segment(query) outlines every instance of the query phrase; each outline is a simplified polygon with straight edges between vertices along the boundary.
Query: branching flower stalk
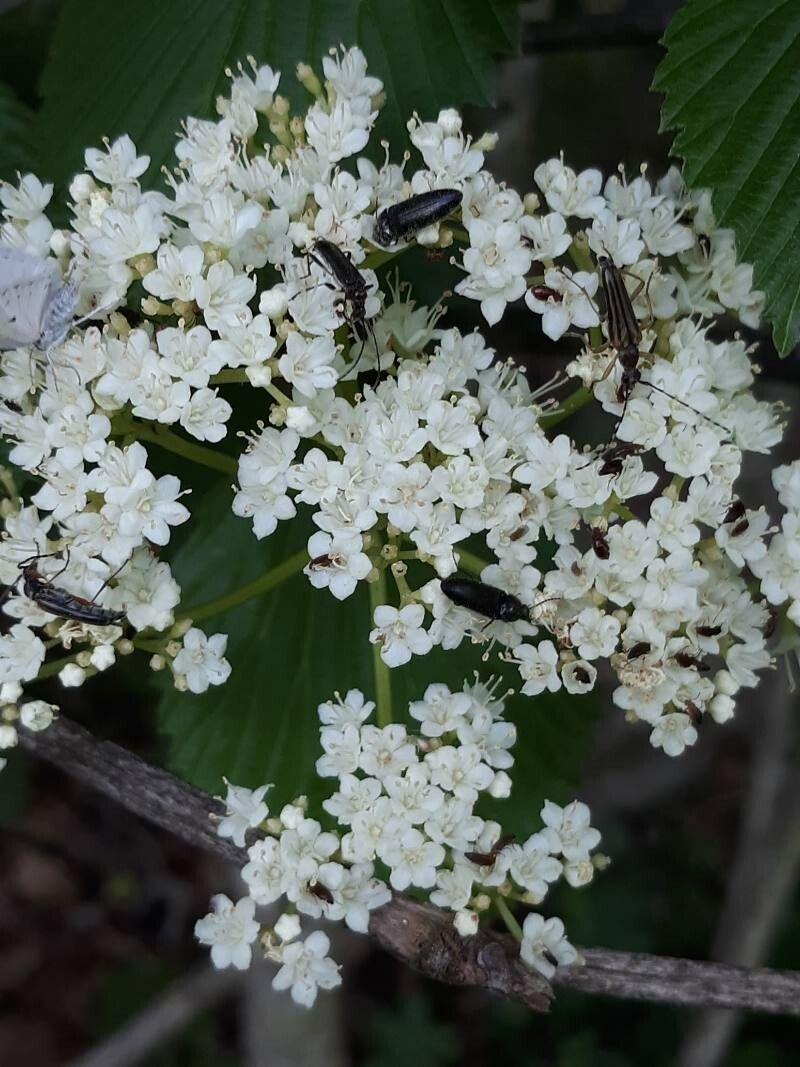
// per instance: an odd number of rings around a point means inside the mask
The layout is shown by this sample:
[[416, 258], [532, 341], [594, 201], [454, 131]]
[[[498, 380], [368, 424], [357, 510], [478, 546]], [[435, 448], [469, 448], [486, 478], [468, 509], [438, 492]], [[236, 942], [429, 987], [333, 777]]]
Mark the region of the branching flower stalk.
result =
[[[386, 146], [381, 167], [365, 157], [384, 89], [356, 47], [323, 58], [324, 83], [305, 65], [297, 71], [312, 100], [300, 115], [277, 92], [281, 74], [252, 62], [235, 74], [216, 121], [187, 118], [175, 146], [177, 165], [158, 192], [141, 189], [149, 163], [127, 136], [85, 153], [85, 168], [70, 184], [71, 227], [55, 230], [45, 214], [54, 189], [30, 173], [0, 187], [1, 243], [56, 265], [77, 287], [76, 321], [42, 359], [27, 345], [2, 353], [0, 429], [10, 444], [9, 462], [34, 488], [23, 499], [14, 469], [4, 468], [0, 573], [12, 626], [0, 640], [0, 747], [14, 746], [18, 729], [46, 729], [58, 709], [25, 691], [52, 674], [71, 687], [139, 650], [154, 670], [170, 670], [177, 688], [199, 694], [227, 680], [226, 637], [192, 625], [270, 591], [301, 568], [319, 595], [348, 600], [363, 582], [370, 591], [377, 726], [361, 693], [322, 706], [320, 775], [339, 777], [339, 788], [319, 815], [343, 829], [325, 830], [299, 797], [268, 819], [262, 792], [230, 788], [225, 832], [258, 834], [245, 876], [250, 892], [236, 904], [222, 897], [197, 928], [217, 964], [247, 965], [257, 937], [280, 967], [276, 981], [304, 1004], [339, 979], [321, 932], [300, 941], [296, 915], [262, 932], [254, 909], [281, 896], [300, 914], [343, 918], [358, 929], [392, 886], [412, 886], [451, 911], [463, 937], [493, 913], [517, 925], [510, 902], [538, 905], [557, 876], [586, 885], [595, 869], [598, 836], [583, 805], [544, 805], [544, 828], [518, 844], [475, 810], [481, 795], [508, 796], [514, 730], [495, 695], [477, 684], [455, 694], [434, 682], [409, 710], [421, 728], [411, 735], [391, 699], [391, 671], [413, 658], [473, 640], [517, 667], [522, 694], [588, 693], [605, 663], [618, 679], [612, 700], [670, 757], [696, 743], [703, 719], [730, 720], [736, 694], [771, 664], [770, 633], [791, 649], [800, 623], [800, 461], [773, 471], [784, 514], [779, 528], [735, 492], [744, 452], [768, 452], [782, 436], [779, 406], [755, 399], [753, 353], [741, 337], [715, 341], [709, 329], [722, 312], [755, 327], [763, 301], [748, 265], [737, 263], [732, 233], [716, 226], [707, 193], [687, 190], [674, 168], [663, 179], [573, 170], [559, 157], [535, 168], [535, 190], [522, 195], [495, 180], [484, 164], [497, 136], [467, 137], [455, 109], [407, 122], [415, 169], [405, 145]], [[191, 520], [192, 502], [175, 473], [156, 477], [149, 465], [155, 449], [236, 481], [231, 507], [261, 541], [306, 510], [317, 528], [304, 551], [206, 604], [185, 608], [167, 557], [173, 529]], [[547, 336], [564, 344], [566, 377], [533, 391], [518, 366], [497, 356], [478, 330], [465, 334], [445, 321], [445, 297], [433, 308], [418, 306], [397, 273], [414, 243], [452, 260], [456, 293], [476, 302], [489, 328], [520, 300]], [[415, 194], [457, 189], [462, 199], [456, 213], [385, 249], [375, 240], [376, 213]], [[613, 344], [597, 260], [604, 257], [620, 270], [640, 333], [634, 381]], [[522, 958], [542, 972], [575, 959], [559, 920], [531, 913], [518, 930]], [[510, 595], [523, 607], [513, 623], [484, 617], [454, 603], [440, 584], [460, 571]], [[111, 626], [55, 617], [36, 601], [41, 585], [121, 614]], [[363, 283], [363, 314], [314, 252], [321, 240], [345, 255]], [[576, 413], [593, 401], [610, 415], [609, 443], [593, 450], [581, 444]], [[235, 458], [228, 424], [246, 389], [263, 412]], [[37, 587], [20, 572], [34, 556]]]

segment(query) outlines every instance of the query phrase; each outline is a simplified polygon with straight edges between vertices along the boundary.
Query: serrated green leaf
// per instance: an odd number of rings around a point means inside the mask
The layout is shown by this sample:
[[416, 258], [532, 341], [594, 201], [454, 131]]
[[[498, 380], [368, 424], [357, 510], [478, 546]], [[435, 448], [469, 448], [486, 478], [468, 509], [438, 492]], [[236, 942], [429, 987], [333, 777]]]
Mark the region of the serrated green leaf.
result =
[[291, 5], [275, 0], [210, 0], [143, 2], [131, 0], [67, 0], [63, 7], [42, 82], [44, 101], [39, 128], [43, 143], [46, 176], [64, 182], [81, 166], [83, 148], [127, 131], [152, 160], [149, 181], [157, 181], [161, 164], [172, 165], [175, 132], [184, 116], [214, 117], [216, 96], [227, 89], [225, 70], [249, 54], [283, 72], [280, 89], [301, 108], [310, 102], [293, 75], [301, 59], [320, 69], [321, 57], [332, 45], [359, 43], [365, 51], [372, 72], [383, 79], [388, 99], [376, 134], [399, 143], [405, 139], [405, 123], [414, 109], [431, 116], [442, 106], [490, 102], [492, 57], [516, 50], [516, 0], [413, 0], [399, 5], [390, 0], [295, 0]]
[[655, 76], [653, 88], [665, 94], [661, 130], [678, 130], [672, 150], [684, 159], [686, 181], [693, 186], [710, 188], [718, 223], [735, 229], [740, 260], [754, 263], [755, 284], [767, 293], [766, 316], [773, 324], [776, 347], [785, 355], [800, 341], [800, 77], [800, 4], [791, 0], [689, 0], [672, 21], [663, 39], [668, 51]]
[[[340, 604], [325, 590], [314, 590], [303, 574], [297, 574], [264, 596], [201, 623], [206, 633], [224, 632], [230, 635], [227, 656], [234, 670], [227, 684], [200, 696], [174, 691], [166, 678], [157, 713], [161, 730], [168, 738], [168, 765], [176, 774], [209, 791], [218, 792], [223, 774], [236, 783], [253, 787], [268, 781], [276, 784], [274, 795], [281, 803], [302, 792], [316, 799], [326, 793], [325, 783], [315, 777], [314, 766], [320, 753], [317, 705], [340, 691], [359, 687], [369, 699], [374, 693], [368, 595], [363, 588]], [[572, 797], [593, 730], [595, 706], [591, 700], [548, 696], [532, 699], [518, 695], [508, 702], [508, 716], [517, 723], [519, 734], [513, 801], [494, 802], [485, 812], [501, 819], [511, 832], [527, 831], [545, 796], [561, 802]], [[300, 518], [281, 524], [273, 536], [258, 543], [249, 524], [230, 513], [230, 492], [211, 490], [193, 509], [192, 531], [172, 565], [187, 605], [196, 605], [225, 594], [254, 579], [305, 546], [310, 529]], [[482, 647], [466, 643], [451, 653], [439, 649], [391, 672], [395, 719], [407, 721], [407, 702], [421, 697], [428, 683], [445, 682], [456, 689], [477, 670], [483, 678], [502, 673], [507, 684], [513, 684], [515, 671], [500, 662], [495, 651], [486, 665], [481, 660]]]
[[33, 117], [32, 111], [16, 97], [14, 93], [7, 85], [0, 83], [0, 180], [14, 180], [17, 171], [23, 172], [31, 170], [35, 164], [34, 142], [31, 132]]

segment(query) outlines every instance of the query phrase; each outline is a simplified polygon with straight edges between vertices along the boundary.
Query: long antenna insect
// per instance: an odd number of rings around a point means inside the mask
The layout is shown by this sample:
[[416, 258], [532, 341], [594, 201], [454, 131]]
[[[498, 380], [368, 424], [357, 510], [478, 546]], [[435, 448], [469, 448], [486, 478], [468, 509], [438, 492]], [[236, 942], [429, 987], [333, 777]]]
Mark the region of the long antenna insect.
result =
[[344, 374], [352, 373], [360, 361], [367, 341], [371, 335], [375, 346], [377, 368], [380, 375], [380, 353], [372, 324], [366, 318], [367, 283], [359, 270], [355, 267], [347, 253], [331, 242], [319, 237], [307, 253], [308, 259], [313, 261], [337, 282], [350, 309], [349, 316], [345, 310], [342, 316], [344, 320], [352, 329], [356, 337], [361, 343], [358, 355], [353, 363], [345, 370]]
[[[617, 424], [617, 429], [625, 417], [629, 399], [636, 385], [643, 380], [640, 367], [642, 331], [621, 272], [608, 255], [600, 255], [597, 260], [605, 304], [608, 343], [615, 353], [615, 358], [609, 365], [603, 377], [607, 377], [617, 360], [623, 369], [617, 393], [617, 401], [623, 404], [623, 412]], [[687, 408], [727, 433], [731, 432], [728, 428], [701, 412], [685, 401], [649, 381], [643, 384]]]

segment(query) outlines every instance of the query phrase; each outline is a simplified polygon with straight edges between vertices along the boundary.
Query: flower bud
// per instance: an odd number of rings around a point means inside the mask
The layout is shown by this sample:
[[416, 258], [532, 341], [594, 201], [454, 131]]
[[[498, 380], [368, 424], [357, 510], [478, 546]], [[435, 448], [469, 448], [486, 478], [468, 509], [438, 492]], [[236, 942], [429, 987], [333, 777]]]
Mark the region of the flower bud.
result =
[[539, 196], [535, 193], [531, 192], [524, 197], [523, 204], [525, 214], [532, 215], [537, 211], [541, 203]]
[[318, 78], [312, 68], [307, 63], [299, 62], [296, 68], [296, 76], [298, 80], [309, 93], [315, 97], [320, 97], [324, 91]]
[[114, 646], [107, 644], [96, 646], [92, 651], [90, 658], [90, 663], [97, 671], [103, 671], [114, 665], [116, 658]]
[[84, 173], [80, 173], [75, 176], [69, 186], [69, 195], [74, 202], [78, 203], [89, 200], [92, 194], [97, 187], [94, 180], [91, 175]]
[[716, 691], [731, 697], [737, 693], [740, 687], [728, 670], [722, 669], [716, 673], [713, 681]]
[[42, 700], [36, 700], [25, 703], [20, 709], [20, 718], [23, 725], [28, 729], [34, 732], [39, 732], [50, 726], [58, 709], [57, 706], [49, 704]]
[[59, 673], [58, 677], [64, 687], [68, 688], [81, 686], [86, 681], [86, 671], [76, 663], [66, 665]]
[[272, 377], [272, 371], [268, 365], [261, 365], [249, 366], [244, 370], [250, 383], [254, 388], [265, 388], [271, 383]]
[[732, 697], [719, 691], [711, 700], [708, 705], [708, 709], [709, 713], [715, 722], [722, 724], [728, 721], [733, 717], [735, 708], [735, 702]]
[[149, 663], [150, 669], [156, 672], [158, 672], [164, 669], [166, 665], [166, 660], [161, 654], [155, 654], [150, 657]]
[[23, 691], [23, 688], [19, 682], [4, 682], [0, 688], [0, 703], [9, 703], [13, 704], [17, 702]]
[[477, 932], [479, 924], [479, 919], [476, 913], [468, 909], [463, 909], [456, 912], [454, 920], [454, 926], [461, 937], [465, 938], [473, 935]]
[[301, 931], [301, 927], [299, 917], [295, 914], [283, 913], [275, 924], [274, 931], [281, 941], [285, 943], [293, 940], [299, 936]]
[[0, 750], [10, 749], [18, 744], [18, 734], [16, 728], [11, 725], [0, 725]]
[[496, 799], [506, 799], [510, 796], [512, 787], [512, 781], [508, 774], [504, 771], [497, 771], [493, 779], [488, 788], [489, 795]]
[[437, 123], [442, 129], [446, 136], [455, 136], [461, 131], [462, 125], [462, 120], [461, 116], [457, 110], [452, 108], [440, 110], [437, 120]]
[[305, 405], [293, 405], [286, 409], [286, 426], [297, 431], [302, 435], [311, 431], [314, 426], [316, 421], [313, 415]]

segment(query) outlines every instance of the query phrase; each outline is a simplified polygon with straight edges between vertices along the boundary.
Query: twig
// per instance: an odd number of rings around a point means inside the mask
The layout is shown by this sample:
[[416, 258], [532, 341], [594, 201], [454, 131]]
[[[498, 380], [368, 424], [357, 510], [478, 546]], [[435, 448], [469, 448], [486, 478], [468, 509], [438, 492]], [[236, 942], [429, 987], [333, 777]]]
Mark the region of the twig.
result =
[[[784, 907], [797, 882], [800, 869], [800, 784], [792, 767], [794, 705], [788, 694], [777, 686], [764, 702], [764, 721], [754, 733], [750, 781], [742, 806], [741, 828], [724, 902], [710, 954], [715, 960], [750, 968], [763, 963]], [[679, 1056], [680, 1067], [716, 1067], [724, 1063], [741, 1021], [741, 1013], [706, 1010], [699, 1014], [687, 1032]]]
[[113, 1034], [108, 1040], [71, 1062], [70, 1067], [125, 1067], [142, 1062], [168, 1039], [182, 1030], [198, 1015], [231, 993], [242, 980], [242, 973], [233, 970], [219, 971], [210, 966], [205, 967], [176, 982], [153, 1001], [131, 1021]]
[[[242, 866], [246, 853], [214, 833], [207, 813], [221, 811], [218, 801], [112, 743], [97, 740], [81, 727], [61, 716], [45, 732], [20, 731], [20, 745], [131, 810], [190, 843]], [[777, 1014], [800, 1015], [800, 972], [746, 969], [649, 955], [582, 949], [586, 967], [559, 969], [554, 984], [560, 989], [679, 1005], [737, 1007]], [[391, 902], [371, 914], [370, 932], [375, 941], [406, 964], [437, 980], [454, 986], [486, 988], [519, 1001], [534, 1011], [546, 1011], [553, 992], [547, 982], [521, 962], [511, 938], [488, 930], [463, 940], [455, 931], [449, 913], [396, 893]]]

